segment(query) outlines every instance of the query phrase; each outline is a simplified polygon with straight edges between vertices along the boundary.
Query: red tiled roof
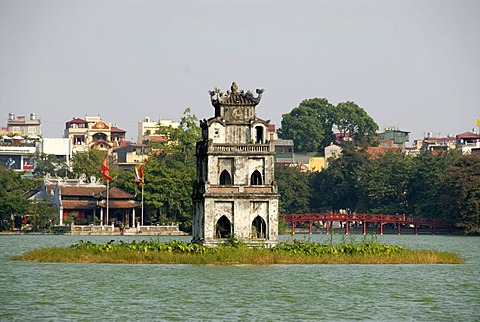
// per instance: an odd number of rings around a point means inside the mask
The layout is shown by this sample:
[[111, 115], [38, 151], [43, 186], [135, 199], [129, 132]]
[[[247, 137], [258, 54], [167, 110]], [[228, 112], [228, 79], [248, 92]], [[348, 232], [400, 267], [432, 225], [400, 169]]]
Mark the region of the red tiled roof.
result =
[[87, 123], [85, 120], [79, 118], [73, 118], [73, 119], [65, 123], [69, 124], [73, 124], [72, 123], [74, 124]]
[[425, 138], [424, 141], [427, 142], [455, 142], [455, 138], [453, 137], [447, 137], [445, 138]]
[[119, 142], [119, 147], [121, 147], [131, 145], [133, 144], [133, 142], [124, 140]]
[[[140, 203], [132, 200], [109, 200], [109, 208], [124, 209], [136, 208], [140, 206]], [[106, 200], [101, 200], [103, 201], [99, 202], [98, 206], [102, 208], [106, 208]]]
[[163, 135], [150, 135], [149, 137], [149, 141], [151, 142], [155, 142], [164, 143], [168, 142], [168, 137]]
[[366, 151], [372, 159], [375, 158], [379, 157], [390, 151], [394, 152], [395, 151], [400, 151], [400, 149], [395, 147], [368, 147], [366, 150]]
[[96, 201], [92, 200], [62, 200], [61, 202], [64, 210], [65, 209], [92, 209], [96, 208], [97, 204]]
[[61, 195], [64, 196], [79, 196], [77, 197], [84, 196], [93, 197], [94, 194], [100, 194], [101, 192], [106, 190], [106, 188], [104, 187], [83, 187], [67, 186], [63, 186], [59, 189], [61, 189]]
[[456, 138], [459, 139], [477, 138], [480, 138], [480, 134], [475, 133], [471, 132], [466, 132], [456, 135]]
[[[132, 199], [135, 197], [134, 196], [124, 191], [117, 187], [112, 187], [114, 188], [110, 188], [109, 193], [109, 199]], [[106, 189], [104, 189], [100, 192], [95, 194], [96, 199], [101, 197], [106, 198]]]
[[126, 133], [126, 131], [121, 129], [114, 126], [111, 127], [111, 132], [114, 133]]

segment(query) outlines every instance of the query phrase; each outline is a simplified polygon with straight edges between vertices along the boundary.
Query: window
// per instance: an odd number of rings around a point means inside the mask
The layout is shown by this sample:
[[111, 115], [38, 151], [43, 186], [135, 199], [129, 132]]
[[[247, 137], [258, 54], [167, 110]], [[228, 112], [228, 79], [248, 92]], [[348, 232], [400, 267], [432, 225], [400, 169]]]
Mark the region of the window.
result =
[[259, 216], [258, 216], [253, 220], [252, 225], [252, 238], [266, 238], [266, 224], [264, 220]]
[[228, 219], [225, 215], [220, 218], [219, 219], [216, 224], [215, 231], [216, 238], [229, 238], [231, 234], [231, 228], [232, 230], [231, 224], [229, 219]]
[[256, 126], [255, 128], [255, 132], [256, 138], [255, 143], [259, 144], [264, 142], [263, 133], [263, 127], [261, 126]]
[[262, 176], [258, 170], [255, 170], [252, 174], [250, 182], [251, 185], [262, 185]]
[[228, 171], [227, 170], [223, 170], [221, 173], [220, 178], [220, 185], [232, 185], [232, 182], [231, 177]]

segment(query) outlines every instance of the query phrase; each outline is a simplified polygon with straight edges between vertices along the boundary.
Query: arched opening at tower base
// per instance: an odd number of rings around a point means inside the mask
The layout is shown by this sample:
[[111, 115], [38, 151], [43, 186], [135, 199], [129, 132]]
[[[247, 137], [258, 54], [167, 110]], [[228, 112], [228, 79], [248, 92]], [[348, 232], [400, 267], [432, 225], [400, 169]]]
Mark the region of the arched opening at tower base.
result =
[[225, 216], [221, 216], [223, 217], [220, 217], [216, 224], [215, 231], [216, 238], [229, 238], [231, 235], [232, 229], [230, 220]]
[[262, 217], [258, 216], [253, 220], [252, 225], [252, 238], [266, 238], [266, 225], [265, 221]]

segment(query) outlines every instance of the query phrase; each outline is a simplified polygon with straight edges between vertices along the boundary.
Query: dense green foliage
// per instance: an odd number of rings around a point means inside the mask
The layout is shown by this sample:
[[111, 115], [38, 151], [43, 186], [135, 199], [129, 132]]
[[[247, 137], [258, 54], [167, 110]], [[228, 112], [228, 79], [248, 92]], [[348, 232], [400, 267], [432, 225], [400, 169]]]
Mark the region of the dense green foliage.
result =
[[[107, 154], [103, 151], [95, 149], [91, 149], [85, 152], [77, 152], [73, 154], [72, 161], [72, 166], [73, 170], [71, 176], [79, 178], [83, 173], [89, 178], [94, 175], [98, 180], [106, 181], [103, 176], [101, 172], [101, 166]], [[111, 166], [112, 162], [109, 162], [109, 170], [110, 177], [115, 178], [117, 172], [114, 166]]]
[[98, 244], [82, 241], [69, 247], [55, 248], [44, 248], [31, 251], [14, 258], [16, 260], [46, 262], [76, 262], [99, 263], [127, 263], [136, 264], [141, 263], [174, 264], [213, 264], [220, 265], [243, 264], [333, 264], [337, 263], [348, 264], [356, 263], [360, 264], [437, 263], [464, 263], [461, 258], [453, 254], [428, 251], [411, 251], [399, 246], [379, 244], [373, 238], [368, 242], [365, 238], [361, 243], [347, 242], [343, 241], [339, 244], [323, 244], [310, 242], [294, 241], [290, 243], [284, 243], [272, 248], [258, 247], [254, 248], [248, 247], [243, 243], [229, 241], [225, 244], [214, 247], [176, 241], [167, 242], [151, 241], [146, 241], [126, 243], [122, 241], [116, 244], [113, 240], [105, 244]]
[[40, 183], [38, 179], [24, 178], [18, 173], [4, 167], [0, 165], [0, 182], [3, 182], [0, 186], [0, 231], [8, 230], [21, 227], [22, 220], [25, 215], [32, 215], [28, 223], [32, 225], [32, 229], [35, 230], [51, 226], [52, 222], [54, 208], [47, 203], [29, 200], [26, 194], [29, 190], [37, 187]]
[[448, 218], [452, 218], [460, 227], [464, 227], [467, 232], [480, 233], [480, 154], [461, 156], [447, 167], [444, 180], [442, 181], [440, 199], [444, 215]]
[[343, 154], [340, 158], [333, 160], [325, 171], [311, 174], [312, 196], [311, 208], [326, 211], [337, 211], [341, 209], [347, 209], [351, 211], [371, 213], [397, 213], [444, 219], [464, 228], [467, 233], [480, 231], [480, 156], [476, 155], [463, 156], [457, 151], [452, 151], [435, 155], [425, 152], [415, 157], [405, 155], [400, 152], [388, 152], [381, 156], [374, 158], [370, 158], [361, 150], [345, 149]]
[[310, 173], [301, 171], [300, 167], [292, 167], [280, 164], [275, 164], [275, 177], [278, 187], [278, 191], [281, 197], [279, 201], [279, 208], [281, 213], [299, 213], [308, 212], [310, 208], [310, 199], [311, 195], [309, 179], [310, 181]]
[[[144, 188], [144, 201], [145, 223], [152, 224], [174, 222], [180, 222], [183, 230], [189, 231], [191, 227], [192, 213], [191, 214], [192, 204], [191, 196], [196, 173], [195, 144], [200, 140], [201, 132], [196, 116], [191, 114], [190, 109], [186, 109], [181, 119], [179, 128], [165, 127], [159, 127], [157, 133], [168, 135], [170, 143], [164, 144], [155, 144], [148, 147], [149, 153], [148, 160], [144, 166], [145, 183]], [[119, 173], [111, 184], [137, 196], [138, 201], [141, 197], [141, 186], [134, 182], [133, 172]]]
[[344, 134], [348, 133], [348, 135], [353, 141], [355, 145], [366, 146], [375, 144], [375, 136], [378, 126], [370, 116], [363, 109], [353, 102], [344, 102], [340, 103], [336, 106], [330, 103], [324, 98], [313, 98], [301, 102], [299, 106], [295, 108], [289, 113], [282, 115], [282, 120], [281, 127], [278, 131], [279, 137], [283, 139], [293, 139], [296, 152], [314, 152], [321, 151], [335, 140], [334, 130]]
[[0, 182], [3, 182], [0, 186], [0, 230], [5, 230], [13, 228], [13, 225], [21, 223], [14, 218], [18, 218], [26, 212], [29, 204], [28, 199], [24, 196], [25, 190], [22, 186], [22, 179], [20, 174], [13, 171], [2, 166], [0, 166]]

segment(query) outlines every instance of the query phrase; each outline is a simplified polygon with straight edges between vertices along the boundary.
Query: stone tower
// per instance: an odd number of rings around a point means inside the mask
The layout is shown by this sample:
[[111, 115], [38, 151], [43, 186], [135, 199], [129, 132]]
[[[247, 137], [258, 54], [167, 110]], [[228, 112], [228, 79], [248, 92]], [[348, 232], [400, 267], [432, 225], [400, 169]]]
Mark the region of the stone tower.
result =
[[278, 195], [274, 177], [274, 142], [270, 141], [268, 135], [268, 126], [269, 122], [256, 117], [255, 109], [261, 98], [263, 90], [256, 89], [257, 97], [249, 91], [239, 91], [234, 81], [230, 91], [222, 92], [216, 88], [210, 92], [211, 100], [215, 113], [212, 118], [200, 122], [202, 133], [202, 140], [196, 143], [197, 173], [193, 196], [193, 242], [214, 246], [232, 237], [253, 246], [260, 245], [271, 247], [278, 243]]

